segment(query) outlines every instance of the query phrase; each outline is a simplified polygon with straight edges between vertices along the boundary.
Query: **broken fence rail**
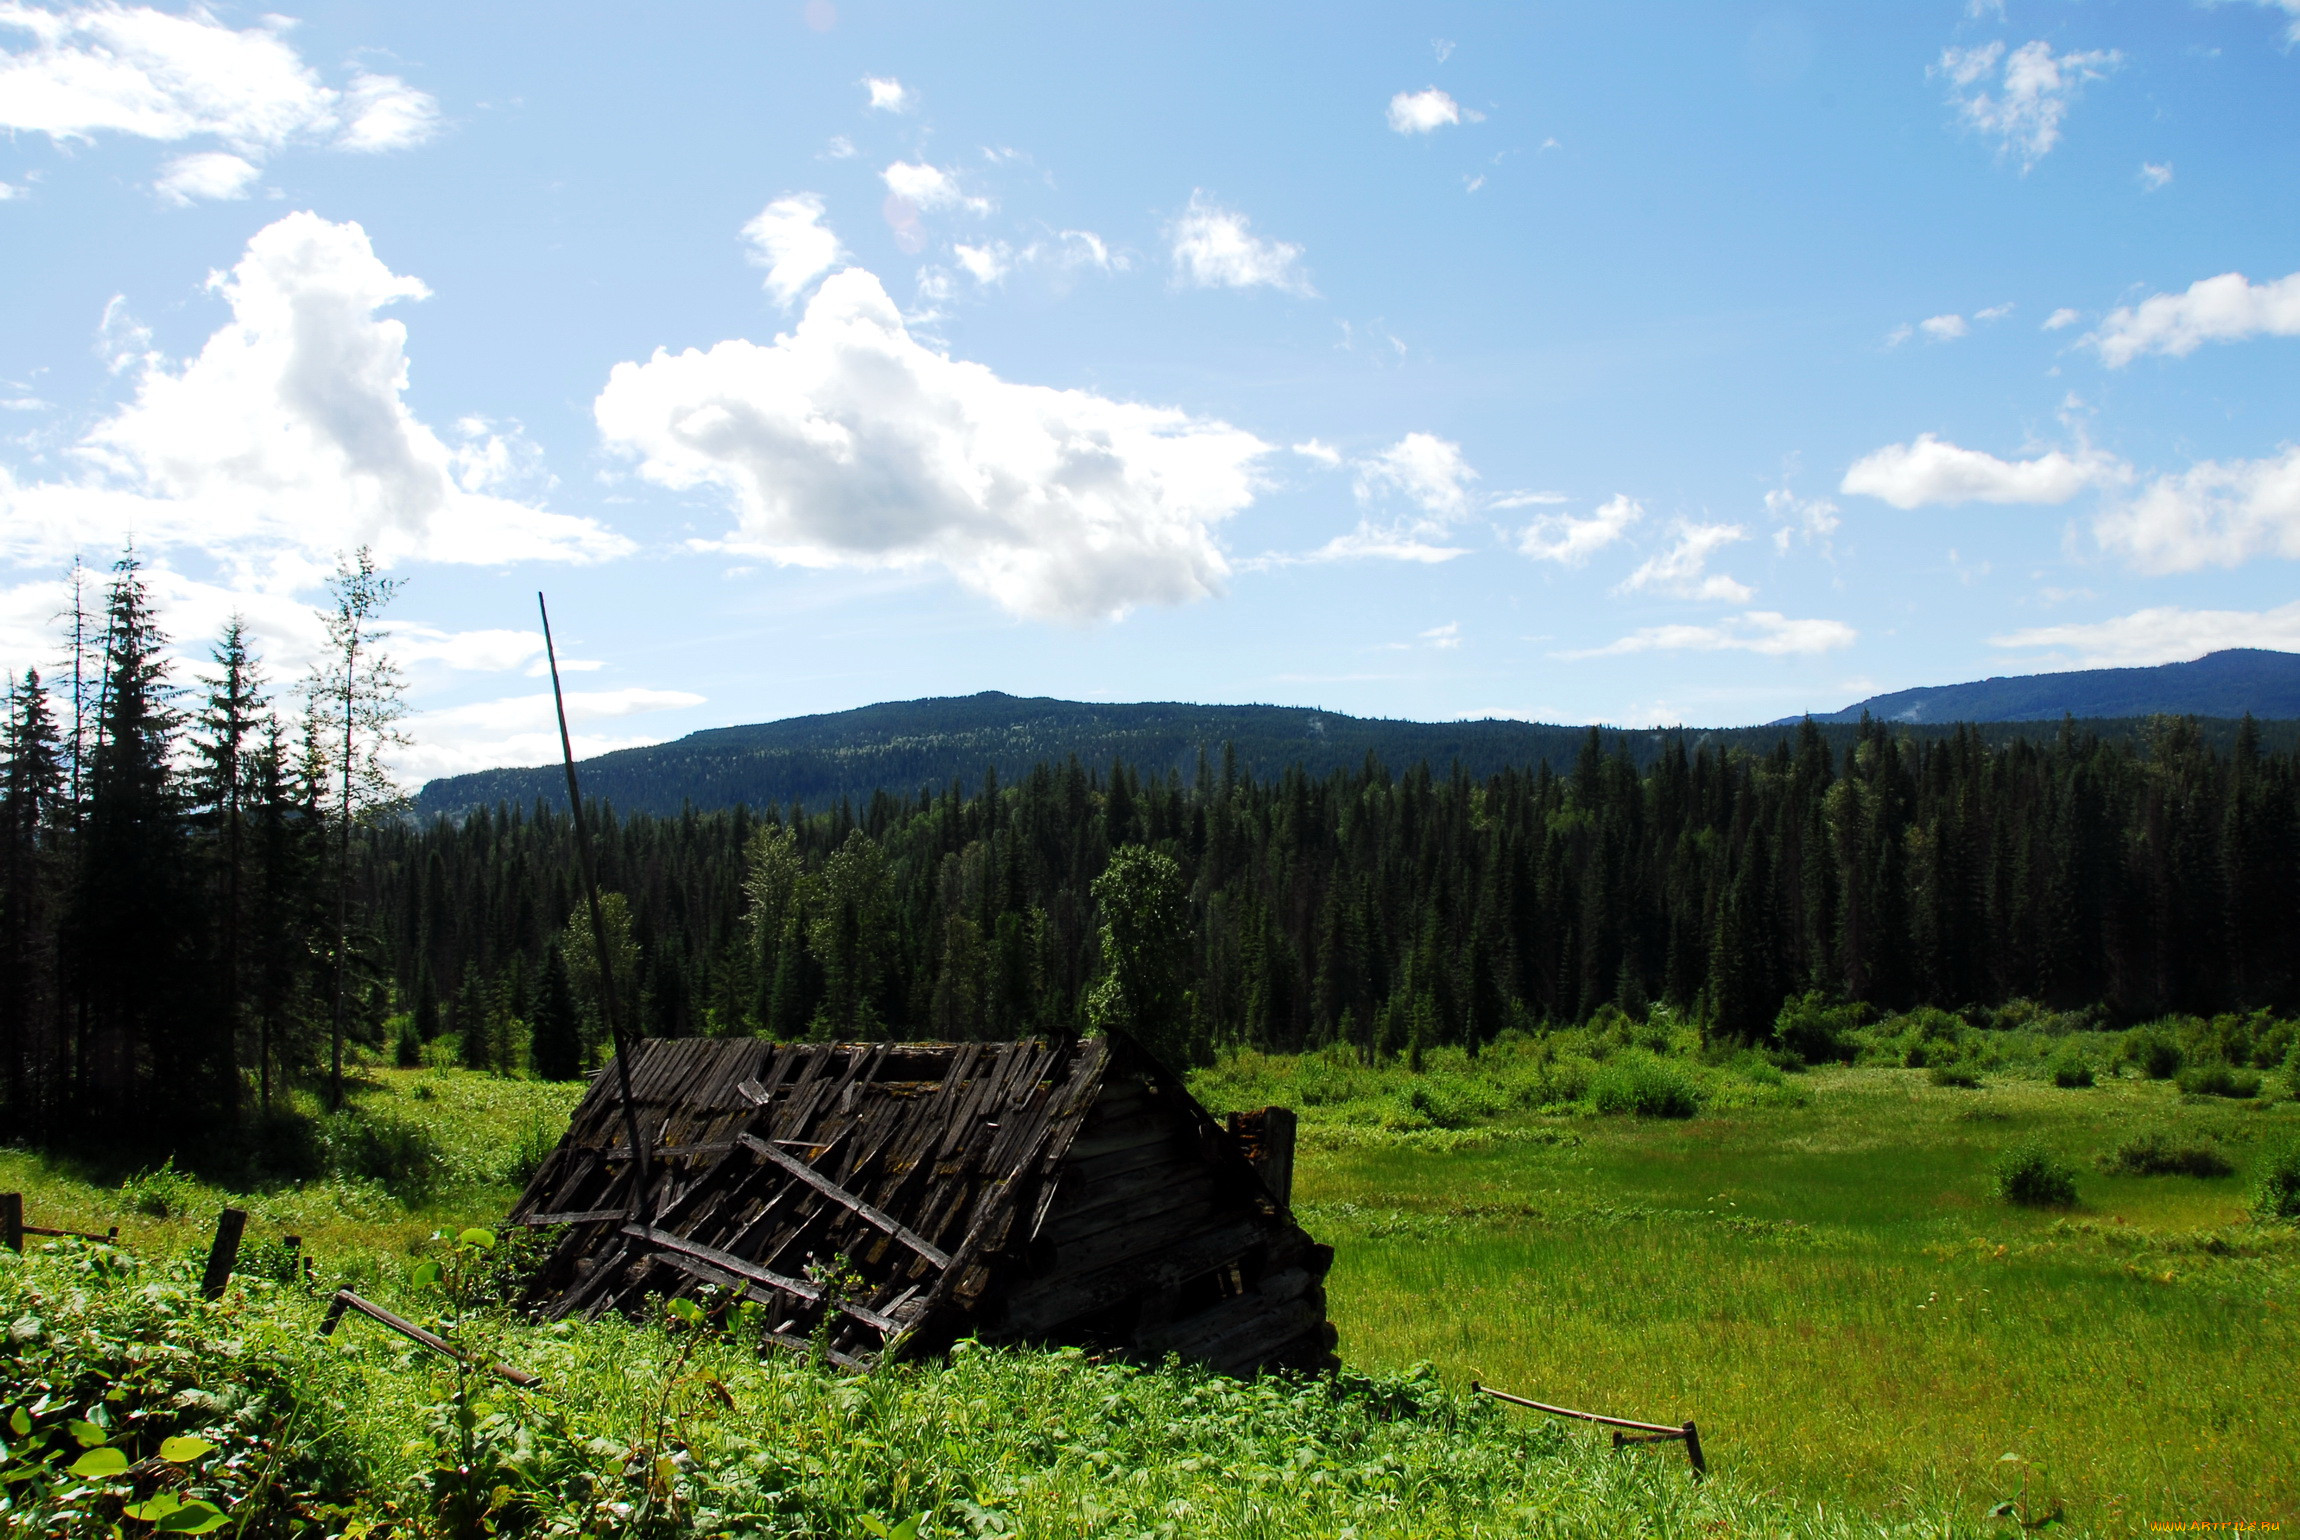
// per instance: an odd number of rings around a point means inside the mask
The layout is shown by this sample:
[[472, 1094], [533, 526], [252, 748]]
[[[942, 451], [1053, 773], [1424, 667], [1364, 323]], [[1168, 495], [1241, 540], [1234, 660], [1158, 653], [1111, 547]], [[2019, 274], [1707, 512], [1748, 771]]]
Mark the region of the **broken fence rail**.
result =
[[332, 1336], [347, 1311], [355, 1311], [439, 1354], [487, 1371], [520, 1388], [533, 1388], [541, 1384], [540, 1377], [503, 1363], [480, 1365], [443, 1338], [403, 1318], [348, 1289], [341, 1289], [334, 1294], [320, 1329], [322, 1337]]
[[117, 1244], [118, 1226], [112, 1227], [104, 1234], [36, 1226], [24, 1222], [21, 1192], [0, 1193], [0, 1245], [21, 1253], [26, 1237], [73, 1238], [105, 1244]]
[[[1542, 1403], [1483, 1385], [1473, 1379], [1470, 1389], [1504, 1402], [1549, 1414], [1604, 1425], [1615, 1429], [1613, 1442], [1616, 1449], [1626, 1445], [1680, 1441], [1685, 1444], [1691, 1468], [1697, 1478], [1706, 1476], [1706, 1464], [1696, 1424], [1690, 1420], [1676, 1426], [1643, 1422]], [[1646, 1436], [1629, 1437], [1619, 1430], [1633, 1430]]]

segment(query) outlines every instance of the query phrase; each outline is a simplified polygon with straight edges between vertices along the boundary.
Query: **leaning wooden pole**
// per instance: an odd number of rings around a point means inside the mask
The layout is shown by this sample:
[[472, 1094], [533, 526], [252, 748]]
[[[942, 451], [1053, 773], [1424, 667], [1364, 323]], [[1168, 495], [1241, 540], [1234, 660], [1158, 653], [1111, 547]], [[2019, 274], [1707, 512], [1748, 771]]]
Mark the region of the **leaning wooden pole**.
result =
[[591, 844], [573, 756], [562, 691], [544, 595], [538, 591], [538, 606], [543, 628], [569, 797], [600, 979], [602, 1009], [614, 1049], [614, 1063], [633, 1163], [634, 1197], [631, 1216], [641, 1225], [651, 1225], [652, 1178], [650, 1154], [638, 1121], [630, 1074], [631, 1047], [621, 1022], [609, 943], [600, 899]]

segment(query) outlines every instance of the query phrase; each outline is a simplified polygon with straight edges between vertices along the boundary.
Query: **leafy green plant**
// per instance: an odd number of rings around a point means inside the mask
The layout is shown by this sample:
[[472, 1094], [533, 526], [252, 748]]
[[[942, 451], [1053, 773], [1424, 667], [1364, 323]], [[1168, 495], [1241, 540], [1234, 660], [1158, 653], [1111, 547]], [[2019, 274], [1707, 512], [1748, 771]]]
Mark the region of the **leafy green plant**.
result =
[[2149, 1129], [2124, 1140], [2116, 1149], [2099, 1157], [2101, 1169], [2117, 1175], [2154, 1175], [2173, 1174], [2205, 1177], [2230, 1175], [2235, 1168], [2214, 1142], [2204, 1138], [2178, 1138], [2162, 1129]]
[[1659, 1058], [1643, 1050], [1627, 1050], [1599, 1067], [1590, 1079], [1590, 1097], [1599, 1113], [1672, 1118], [1692, 1117], [1701, 1110], [1704, 1098], [1699, 1082], [1682, 1064]]
[[317, 1137], [327, 1169], [335, 1175], [376, 1182], [403, 1199], [420, 1199], [439, 1185], [447, 1166], [435, 1137], [421, 1124], [354, 1105], [321, 1119]]
[[1961, 1058], [1933, 1064], [1928, 1071], [1928, 1079], [1936, 1086], [1978, 1089], [1983, 1083], [1979, 1067], [1973, 1060]]
[[2176, 1083], [2184, 1094], [2214, 1096], [2235, 1099], [2249, 1099], [2258, 1096], [2262, 1083], [2261, 1076], [2255, 1071], [2214, 1063], [2189, 1067], [2178, 1072]]
[[2064, 1089], [2092, 1088], [2096, 1083], [2096, 1074], [2091, 1061], [2072, 1045], [2062, 1047], [2049, 1063], [2048, 1070], [2054, 1086]]
[[2257, 1218], [2272, 1220], [2300, 1219], [2300, 1140], [2294, 1140], [2274, 1149], [2267, 1154], [2255, 1178], [2252, 1209]]
[[123, 1198], [134, 1212], [155, 1218], [165, 1219], [190, 1213], [200, 1205], [201, 1190], [196, 1178], [178, 1170], [171, 1156], [161, 1166], [144, 1171], [128, 1179], [122, 1186]]
[[1864, 1012], [1861, 1006], [1833, 1002], [1824, 993], [1813, 991], [1785, 1002], [1773, 1026], [1773, 1043], [1780, 1052], [1808, 1064], [1850, 1060], [1858, 1049], [1852, 1033], [1860, 1026]]
[[2000, 1199], [2019, 1206], [2041, 1208], [2070, 1208], [2077, 1203], [2076, 1173], [2054, 1151], [2039, 1142], [2029, 1142], [2009, 1150], [1996, 1167], [1996, 1186]]
[[2149, 1079], [2168, 1080], [2177, 1075], [2183, 1064], [2182, 1050], [2174, 1036], [2159, 1024], [2133, 1028], [2126, 1035], [2121, 1048], [2122, 1060], [2133, 1065]]

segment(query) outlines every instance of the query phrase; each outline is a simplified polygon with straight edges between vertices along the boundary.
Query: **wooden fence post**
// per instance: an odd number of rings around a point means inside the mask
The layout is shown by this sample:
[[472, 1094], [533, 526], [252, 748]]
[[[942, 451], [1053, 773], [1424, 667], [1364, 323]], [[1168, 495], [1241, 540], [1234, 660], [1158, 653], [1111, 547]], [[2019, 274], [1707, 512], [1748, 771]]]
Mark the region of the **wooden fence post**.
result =
[[1683, 1434], [1691, 1467], [1696, 1477], [1706, 1477], [1706, 1465], [1697, 1428], [1693, 1421], [1689, 1420], [1684, 1425]]
[[0, 1193], [0, 1243], [20, 1254], [24, 1248], [22, 1195], [16, 1192]]
[[1296, 1139], [1296, 1114], [1289, 1108], [1273, 1106], [1265, 1109], [1263, 1115], [1263, 1145], [1261, 1163], [1265, 1182], [1281, 1207], [1290, 1208]]
[[248, 1216], [245, 1211], [227, 1207], [222, 1210], [202, 1281], [203, 1298], [213, 1301], [220, 1299], [236, 1264], [238, 1251]]

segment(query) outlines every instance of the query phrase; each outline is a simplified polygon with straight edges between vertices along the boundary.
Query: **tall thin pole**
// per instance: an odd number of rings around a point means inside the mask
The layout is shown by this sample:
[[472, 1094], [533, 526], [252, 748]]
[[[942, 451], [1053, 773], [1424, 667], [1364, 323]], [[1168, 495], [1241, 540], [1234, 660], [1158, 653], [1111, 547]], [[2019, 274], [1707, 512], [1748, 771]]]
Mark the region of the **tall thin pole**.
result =
[[630, 1076], [631, 1051], [621, 1023], [611, 957], [595, 871], [592, 850], [575, 768], [560, 679], [544, 596], [539, 590], [538, 605], [544, 633], [567, 784], [601, 985], [602, 1008], [615, 1051], [615, 1067], [634, 1168], [634, 1217], [640, 1224], [651, 1224], [652, 1175], [648, 1149], [641, 1135]]

